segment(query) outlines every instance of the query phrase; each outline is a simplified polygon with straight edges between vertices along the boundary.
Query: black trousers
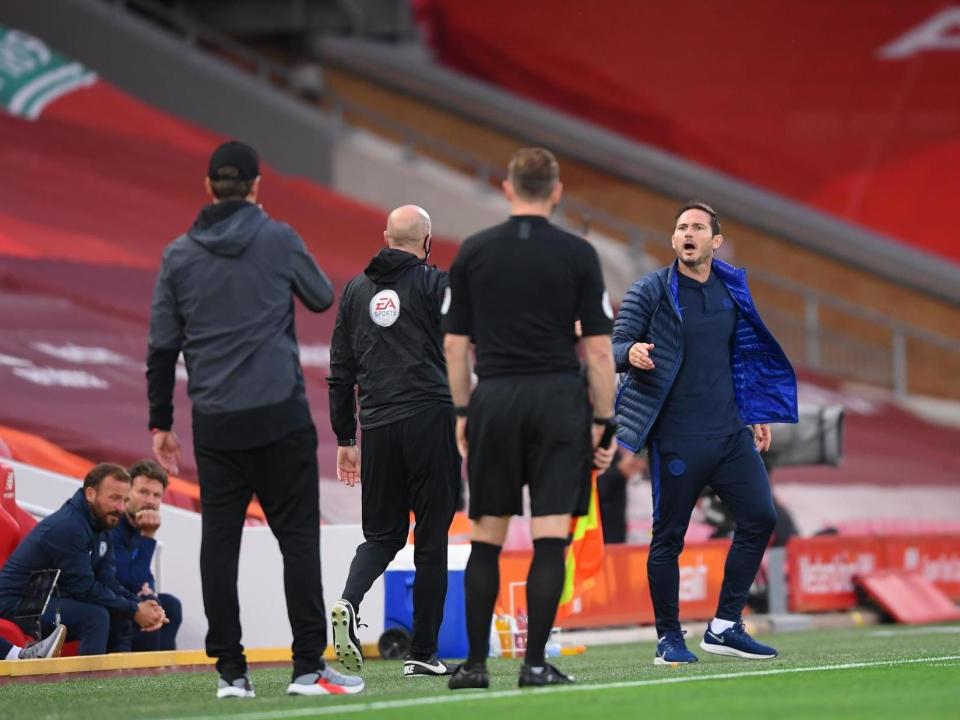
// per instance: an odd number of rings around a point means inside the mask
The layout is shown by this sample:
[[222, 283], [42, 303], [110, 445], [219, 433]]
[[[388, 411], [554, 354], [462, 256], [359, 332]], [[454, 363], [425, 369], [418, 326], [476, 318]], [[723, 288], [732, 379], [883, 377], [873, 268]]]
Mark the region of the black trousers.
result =
[[603, 538], [605, 544], [620, 544], [626, 542], [627, 530], [627, 479], [617, 466], [618, 458], [614, 457], [614, 464], [598, 477], [597, 483], [598, 489], [599, 510], [602, 523]]
[[436, 652], [447, 587], [447, 555], [448, 533], [459, 495], [460, 481], [460, 457], [456, 448], [452, 406], [439, 404], [404, 420], [363, 431], [361, 453], [362, 522], [365, 542], [358, 547], [342, 595], [357, 609], [368, 590], [406, 543], [409, 531], [409, 512], [414, 512], [414, 558], [416, 570], [413, 593], [414, 606], [411, 651], [413, 655], [427, 657]]
[[263, 447], [238, 450], [221, 450], [194, 444], [201, 490], [202, 534], [200, 561], [203, 601], [209, 628], [206, 639], [207, 655], [217, 658], [217, 669], [228, 681], [246, 672], [246, 662], [242, 647], [237, 582], [240, 545], [247, 506], [255, 493], [264, 511], [269, 525], [280, 546], [284, 564], [284, 585], [288, 615], [293, 633], [292, 651], [295, 675], [312, 672], [323, 666], [322, 655], [328, 642], [322, 589], [319, 538], [320, 521], [316, 431], [311, 424]]
[[648, 561], [648, 576], [658, 635], [680, 631], [679, 614], [679, 558], [693, 509], [704, 487], [709, 484], [733, 514], [736, 522], [732, 545], [727, 557], [716, 617], [727, 620], [739, 620], [775, 524], [776, 516], [768, 477], [759, 453], [755, 449], [751, 430], [744, 429], [725, 437], [651, 440], [648, 446], [653, 497], [654, 522]]

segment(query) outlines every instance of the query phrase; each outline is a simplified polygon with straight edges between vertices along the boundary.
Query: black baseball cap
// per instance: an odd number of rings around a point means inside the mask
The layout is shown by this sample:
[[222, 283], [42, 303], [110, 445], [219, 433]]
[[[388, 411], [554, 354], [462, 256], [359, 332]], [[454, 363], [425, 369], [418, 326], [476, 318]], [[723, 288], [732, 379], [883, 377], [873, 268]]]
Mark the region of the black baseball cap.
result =
[[229, 166], [238, 169], [240, 180], [252, 180], [259, 176], [259, 160], [258, 153], [250, 145], [237, 141], [228, 141], [217, 147], [210, 157], [208, 171], [208, 177], [212, 180], [220, 180], [219, 169]]

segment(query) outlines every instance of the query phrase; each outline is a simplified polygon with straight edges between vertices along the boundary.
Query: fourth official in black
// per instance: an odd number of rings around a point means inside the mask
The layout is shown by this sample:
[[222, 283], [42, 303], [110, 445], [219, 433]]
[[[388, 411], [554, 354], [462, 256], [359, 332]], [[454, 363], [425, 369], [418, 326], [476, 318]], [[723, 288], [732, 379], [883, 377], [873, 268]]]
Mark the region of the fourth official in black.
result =
[[[422, 208], [408, 204], [391, 212], [384, 236], [387, 245], [343, 291], [331, 346], [331, 373], [328, 379], [332, 428], [338, 440], [337, 477], [349, 487], [361, 481], [362, 523], [365, 541], [357, 548], [341, 598], [331, 611], [336, 653], [347, 668], [359, 671], [363, 663], [357, 635], [357, 612], [365, 594], [407, 541], [410, 511], [415, 514], [414, 545], [413, 633], [410, 652], [404, 661], [403, 676], [446, 675], [452, 667], [436, 657], [437, 645], [447, 587], [447, 535], [460, 489], [460, 460], [454, 438], [454, 419], [440, 332], [441, 305], [448, 286], [447, 274], [426, 264], [431, 242], [430, 216]], [[360, 409], [361, 446], [358, 450], [355, 390]]]

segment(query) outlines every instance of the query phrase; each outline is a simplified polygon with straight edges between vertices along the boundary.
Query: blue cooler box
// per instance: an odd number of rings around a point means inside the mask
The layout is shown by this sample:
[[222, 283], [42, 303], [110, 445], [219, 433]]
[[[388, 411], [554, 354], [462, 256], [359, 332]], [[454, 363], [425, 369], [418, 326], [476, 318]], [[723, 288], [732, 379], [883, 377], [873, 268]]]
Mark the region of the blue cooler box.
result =
[[[438, 641], [438, 655], [445, 659], [465, 658], [468, 653], [468, 644], [465, 612], [464, 571], [470, 548], [466, 546], [450, 546], [448, 553], [448, 586], [444, 609], [444, 618], [440, 629]], [[408, 545], [397, 557], [384, 574], [385, 595], [384, 600], [384, 629], [401, 628], [412, 634], [413, 620], [413, 588], [415, 572], [412, 568], [412, 546]]]

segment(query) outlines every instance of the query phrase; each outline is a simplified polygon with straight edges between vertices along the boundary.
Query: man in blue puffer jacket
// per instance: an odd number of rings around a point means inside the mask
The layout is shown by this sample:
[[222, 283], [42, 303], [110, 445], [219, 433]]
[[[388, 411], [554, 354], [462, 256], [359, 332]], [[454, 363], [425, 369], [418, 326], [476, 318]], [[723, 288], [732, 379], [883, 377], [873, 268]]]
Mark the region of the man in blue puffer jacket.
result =
[[618, 372], [623, 373], [616, 404], [619, 443], [633, 451], [647, 447], [652, 483], [654, 524], [647, 569], [659, 640], [654, 664], [695, 663], [698, 658], [686, 648], [679, 620], [679, 557], [692, 511], [702, 490], [709, 484], [734, 513], [737, 526], [726, 564], [717, 613], [707, 628], [700, 648], [712, 653], [750, 659], [771, 659], [777, 651], [754, 640], [746, 632], [740, 617], [776, 520], [768, 477], [758, 453], [770, 448], [770, 422], [798, 422], [796, 377], [787, 357], [759, 317], [747, 287], [745, 272], [713, 257], [723, 242], [718, 214], [706, 204], [691, 202], [678, 209], [672, 245], [678, 260], [636, 282], [624, 298], [613, 332], [613, 347]]

